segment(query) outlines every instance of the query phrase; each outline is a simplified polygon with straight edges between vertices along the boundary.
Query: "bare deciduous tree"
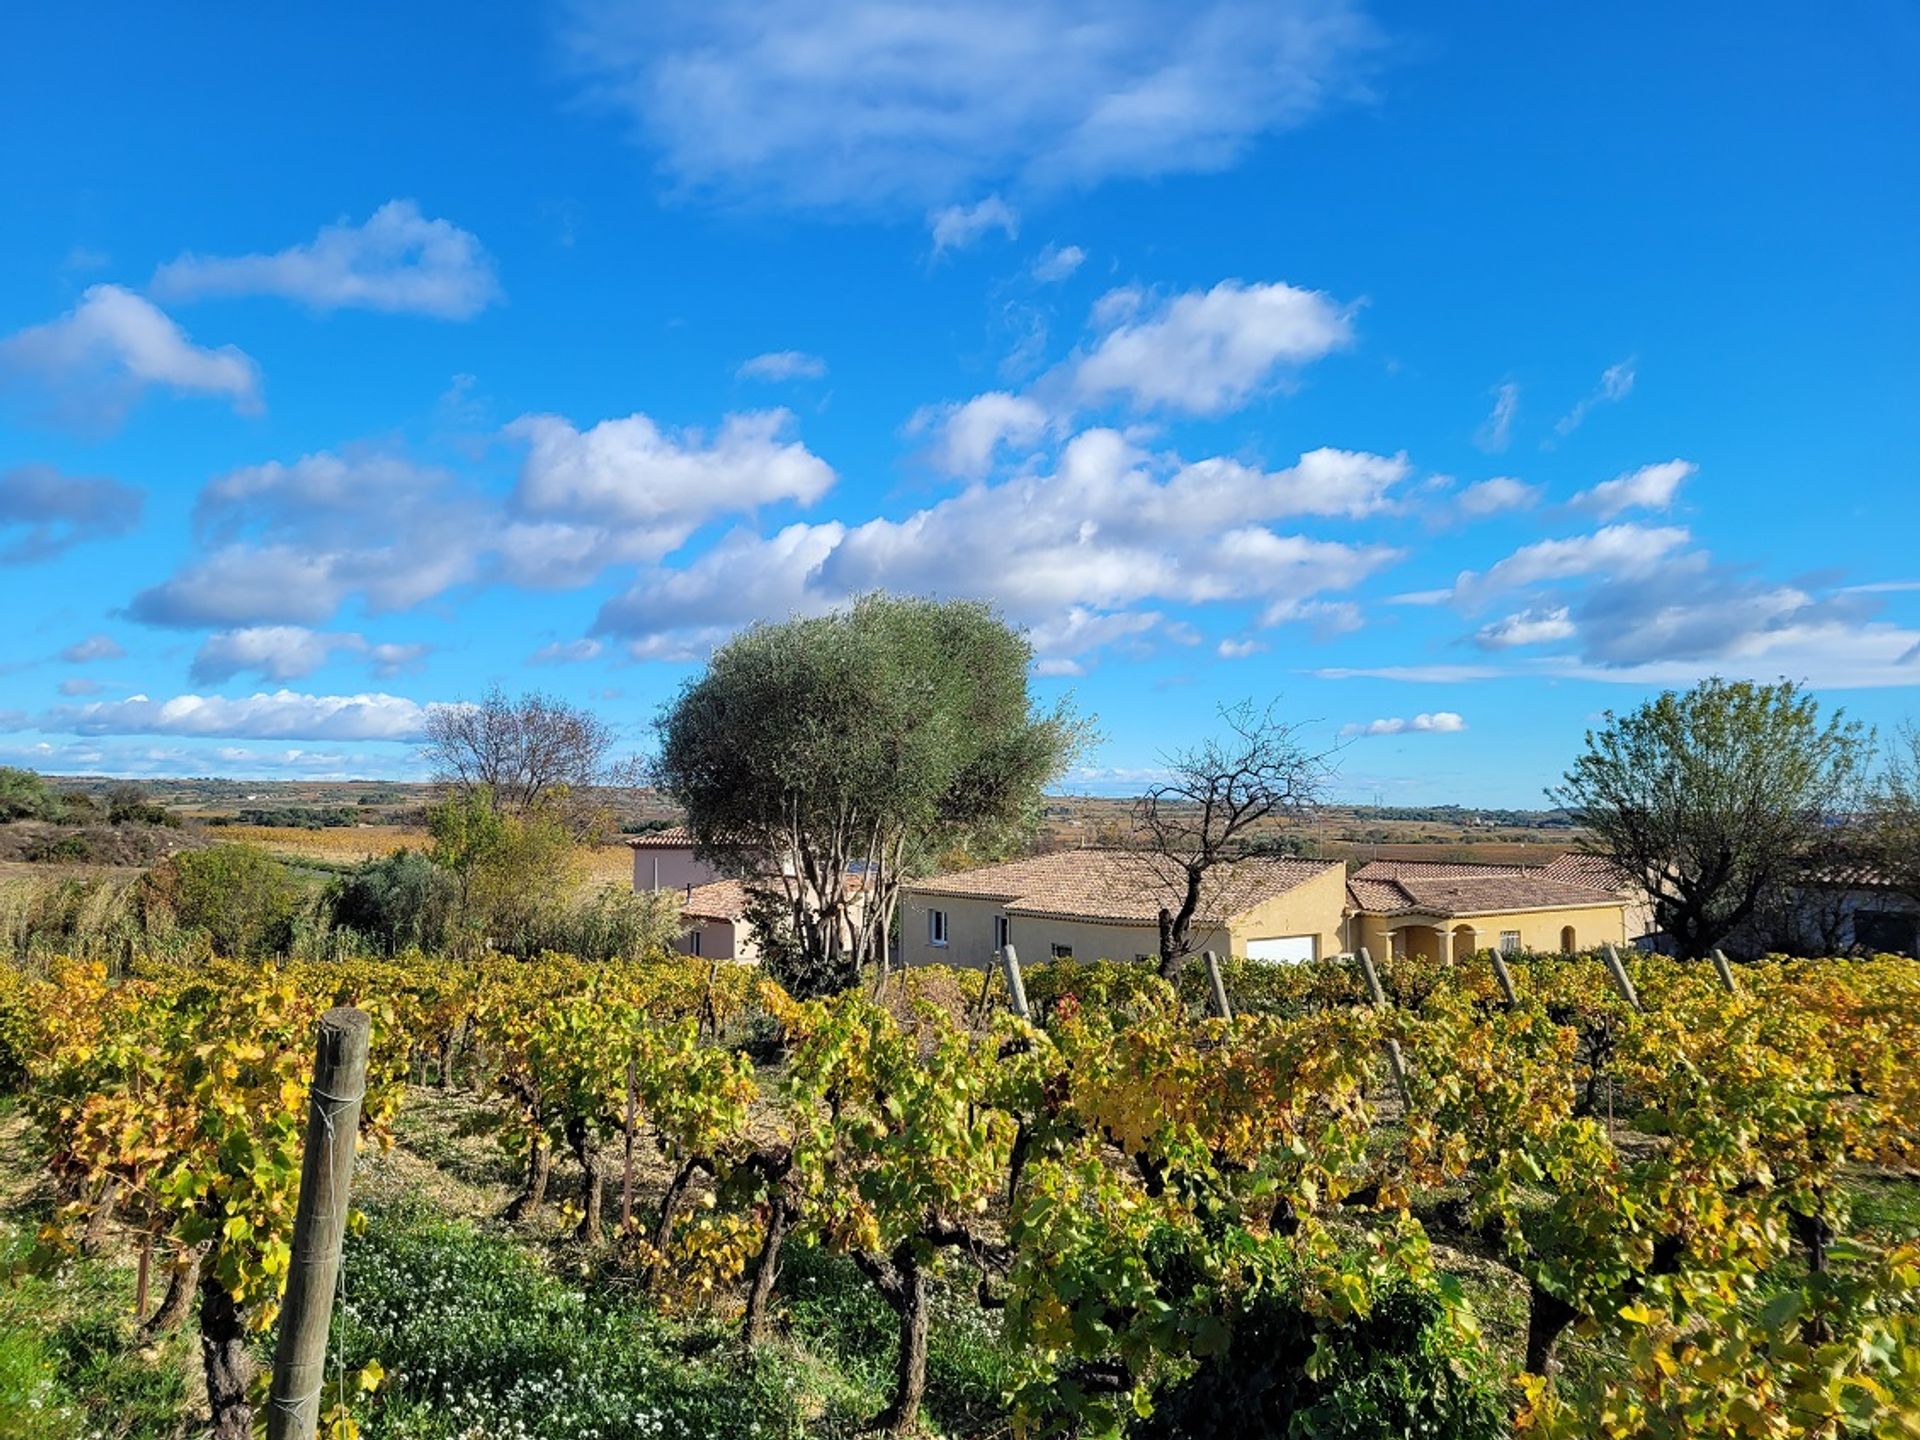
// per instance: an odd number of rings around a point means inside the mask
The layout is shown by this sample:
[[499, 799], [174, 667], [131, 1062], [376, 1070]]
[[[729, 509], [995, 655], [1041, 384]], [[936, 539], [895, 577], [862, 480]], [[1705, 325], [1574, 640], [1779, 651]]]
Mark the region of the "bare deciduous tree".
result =
[[634, 783], [637, 770], [633, 762], [614, 763], [613, 754], [617, 740], [614, 729], [585, 708], [544, 693], [531, 692], [514, 699], [495, 686], [477, 703], [439, 706], [429, 711], [422, 753], [437, 781], [459, 796], [485, 792], [500, 812], [524, 816], [542, 810], [557, 813], [577, 840], [604, 830], [608, 818], [602, 793], [606, 787]]
[[1259, 835], [1260, 824], [1316, 803], [1329, 773], [1328, 754], [1310, 752], [1300, 741], [1301, 726], [1279, 720], [1271, 707], [1262, 710], [1245, 700], [1220, 712], [1227, 733], [1165, 758], [1170, 779], [1146, 791], [1134, 804], [1134, 827], [1144, 865], [1179, 897], [1178, 903], [1159, 910], [1160, 973], [1172, 980], [1193, 952], [1193, 923], [1198, 915], [1209, 871], [1271, 851], [1271, 838]]

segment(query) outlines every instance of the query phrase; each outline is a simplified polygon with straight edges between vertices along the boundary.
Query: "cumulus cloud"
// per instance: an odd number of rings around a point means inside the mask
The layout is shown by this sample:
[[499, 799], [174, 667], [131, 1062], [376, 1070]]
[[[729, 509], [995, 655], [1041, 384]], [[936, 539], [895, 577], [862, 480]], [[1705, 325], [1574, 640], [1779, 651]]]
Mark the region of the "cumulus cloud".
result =
[[1216, 652], [1222, 659], [1244, 659], [1263, 652], [1269, 648], [1265, 642], [1252, 639], [1223, 638], [1217, 643]]
[[243, 414], [259, 410], [259, 370], [251, 358], [232, 345], [211, 349], [195, 345], [178, 324], [148, 299], [114, 284], [88, 287], [74, 309], [57, 319], [0, 339], [0, 380], [38, 396], [55, 419], [89, 428], [114, 428], [148, 388], [158, 386], [177, 394], [224, 397]]
[[1468, 728], [1461, 715], [1451, 710], [1417, 714], [1409, 718], [1382, 718], [1363, 723], [1353, 723], [1342, 727], [1341, 734], [1345, 736], [1389, 736], [1405, 734], [1434, 734], [1457, 733]]
[[1242, 405], [1257, 392], [1279, 384], [1291, 370], [1352, 344], [1351, 310], [1322, 293], [1282, 283], [1249, 284], [1229, 279], [1206, 291], [1187, 292], [1155, 305], [1134, 291], [1112, 292], [1095, 310], [1095, 321], [1104, 332], [1070, 365], [1068, 386], [1076, 397], [1089, 403], [1118, 398], [1138, 409], [1216, 415]]
[[60, 694], [69, 697], [80, 697], [98, 693], [103, 687], [96, 681], [82, 677], [73, 677], [61, 681], [57, 687]]
[[949, 251], [970, 249], [990, 232], [998, 231], [1007, 239], [1018, 238], [1018, 214], [997, 193], [970, 205], [949, 205], [930, 211], [927, 220], [935, 258]]
[[444, 219], [428, 219], [413, 200], [393, 199], [358, 226], [343, 219], [321, 229], [313, 240], [272, 253], [224, 257], [187, 254], [158, 268], [150, 291], [164, 300], [189, 300], [204, 297], [270, 295], [294, 300], [321, 311], [358, 308], [459, 320], [473, 317], [501, 296], [492, 262], [475, 236]]
[[1623, 522], [1587, 535], [1539, 541], [1519, 548], [1483, 573], [1462, 572], [1454, 587], [1455, 598], [1472, 605], [1498, 593], [1538, 584], [1600, 574], [1618, 578], [1637, 578], [1649, 575], [1690, 543], [1690, 533], [1682, 527], [1647, 527]]
[[1030, 267], [1033, 278], [1042, 283], [1056, 283], [1069, 277], [1077, 271], [1086, 259], [1086, 251], [1078, 245], [1059, 245], [1050, 243], [1043, 248]]
[[1646, 466], [1594, 486], [1577, 494], [1571, 502], [1574, 507], [1589, 511], [1603, 519], [1610, 519], [1629, 509], [1664, 510], [1670, 508], [1680, 485], [1696, 473], [1698, 468], [1694, 463], [1676, 459]]
[[0, 471], [0, 565], [29, 563], [49, 559], [81, 543], [128, 533], [138, 524], [143, 504], [143, 492], [109, 478], [68, 476], [50, 465], [31, 464]]
[[1458, 494], [1456, 502], [1462, 513], [1477, 518], [1532, 508], [1539, 500], [1540, 488], [1511, 477], [1499, 476], [1469, 485]]
[[1636, 380], [1635, 361], [1630, 358], [1610, 366], [1604, 371], [1595, 389], [1576, 403], [1571, 410], [1556, 423], [1556, 432], [1563, 437], [1572, 433], [1579, 426], [1594, 407], [1618, 402], [1630, 394]]
[[728, 416], [716, 432], [665, 431], [641, 414], [578, 429], [561, 416], [531, 414], [507, 427], [505, 434], [526, 447], [517, 485], [505, 501], [464, 486], [450, 472], [384, 449], [312, 454], [290, 463], [270, 462], [230, 472], [205, 486], [194, 510], [199, 553], [171, 576], [134, 596], [128, 613], [147, 624], [181, 627], [319, 626], [352, 597], [377, 614], [408, 609], [463, 585], [501, 582], [540, 588], [576, 588], [590, 583], [611, 564], [656, 560], [676, 549], [707, 521], [779, 501], [811, 504], [833, 484], [833, 470], [786, 433], [792, 416], [780, 410]]
[[290, 463], [270, 462], [229, 472], [205, 486], [195, 508], [195, 528], [204, 553], [166, 580], [135, 595], [129, 609], [135, 619], [165, 627], [311, 625], [326, 620], [351, 596], [359, 596], [375, 613], [405, 609], [480, 576], [482, 555], [501, 529], [496, 507], [459, 489], [451, 473], [382, 450], [343, 454], [319, 452]]
[[1044, 659], [1078, 658], [1088, 648], [1153, 629], [1138, 613], [1156, 602], [1255, 605], [1273, 623], [1300, 617], [1302, 603], [1351, 588], [1399, 556], [1390, 546], [1351, 544], [1273, 531], [1267, 523], [1293, 516], [1370, 514], [1410, 469], [1404, 458], [1327, 450], [1308, 452], [1294, 467], [1271, 473], [1219, 458], [1190, 464], [1141, 452], [1115, 431], [1100, 429], [1081, 433], [1064, 445], [1053, 469], [980, 484], [898, 519], [790, 526], [769, 537], [738, 531], [682, 569], [652, 571], [601, 610], [595, 633], [623, 638], [637, 654], [695, 653], [741, 624], [769, 615], [817, 612], [875, 588], [988, 597], [1034, 630]]
[[150, 734], [211, 738], [415, 741], [422, 738], [428, 709], [408, 698], [382, 693], [347, 695], [311, 695], [283, 689], [234, 699], [188, 693], [161, 701], [139, 694], [127, 699], [63, 708], [51, 712], [44, 727], [83, 735]]
[[1565, 605], [1551, 608], [1529, 609], [1511, 614], [1480, 629], [1475, 636], [1476, 643], [1486, 649], [1502, 649], [1569, 639], [1577, 632]]
[[759, 354], [741, 363], [736, 370], [737, 378], [777, 382], [798, 379], [821, 379], [827, 374], [827, 364], [822, 358], [802, 351], [785, 350]]
[[930, 434], [929, 460], [944, 473], [971, 478], [983, 477], [993, 466], [1002, 446], [1032, 447], [1046, 435], [1052, 419], [1046, 407], [1030, 397], [997, 391], [984, 393], [960, 404], [923, 407], [908, 423], [909, 434]]
[[1506, 382], [1497, 386], [1490, 392], [1495, 400], [1492, 410], [1475, 433], [1475, 444], [1483, 450], [1493, 453], [1504, 451], [1510, 443], [1512, 427], [1517, 415], [1520, 391], [1516, 383]]
[[205, 640], [193, 660], [190, 675], [194, 684], [216, 685], [243, 673], [253, 673], [272, 681], [296, 680], [310, 674], [341, 653], [363, 657], [378, 678], [389, 678], [418, 669], [430, 648], [419, 643], [368, 642], [362, 634], [351, 632], [320, 632], [298, 626], [256, 626], [218, 633]]
[[111, 637], [103, 634], [94, 634], [67, 646], [60, 653], [60, 659], [71, 664], [80, 664], [122, 658], [126, 653], [123, 647]]
[[677, 188], [728, 200], [899, 213], [948, 204], [1006, 184], [1028, 189], [1091, 185], [1109, 178], [1220, 170], [1232, 164], [1260, 137], [1297, 126], [1328, 106], [1364, 95], [1364, 71], [1380, 37], [1357, 3], [1346, 0], [1207, 0], [1174, 9], [1152, 0], [983, 0], [962, 7], [924, 0], [666, 0], [641, 6], [610, 0], [573, 0], [563, 31], [563, 44], [591, 98], [627, 116]]

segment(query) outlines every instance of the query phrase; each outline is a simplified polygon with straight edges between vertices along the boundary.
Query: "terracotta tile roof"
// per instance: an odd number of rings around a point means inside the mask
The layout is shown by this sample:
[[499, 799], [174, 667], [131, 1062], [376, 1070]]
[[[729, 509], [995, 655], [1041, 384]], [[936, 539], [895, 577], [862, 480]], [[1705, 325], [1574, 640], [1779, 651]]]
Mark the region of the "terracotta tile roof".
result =
[[1630, 876], [1612, 860], [1604, 856], [1579, 852], [1571, 852], [1560, 856], [1542, 868], [1541, 873], [1551, 878], [1608, 890], [1619, 891], [1627, 888], [1633, 883]]
[[683, 825], [630, 837], [625, 841], [631, 848], [676, 848], [691, 847], [694, 842], [690, 833]]
[[748, 895], [745, 885], [737, 880], [725, 879], [694, 887], [686, 893], [680, 907], [682, 917], [706, 920], [712, 919], [738, 921], [745, 915], [748, 903]]
[[[986, 898], [1001, 901], [1008, 914], [1056, 916], [1134, 924], [1155, 922], [1161, 906], [1178, 907], [1183, 880], [1163, 859], [1138, 851], [1088, 848], [1060, 852], [910, 881], [906, 888], [918, 894]], [[1207, 876], [1196, 921], [1218, 925], [1336, 867], [1338, 863], [1287, 858], [1258, 858], [1216, 867]]]
[[1471, 878], [1489, 875], [1512, 875], [1523, 874], [1537, 868], [1524, 865], [1483, 862], [1460, 862], [1389, 858], [1369, 860], [1354, 872], [1354, 879], [1375, 880], [1392, 880], [1405, 877], [1424, 878]]
[[1436, 866], [1424, 873], [1402, 865], [1400, 873], [1391, 877], [1369, 876], [1365, 866], [1348, 883], [1349, 903], [1358, 910], [1373, 914], [1424, 913], [1449, 916], [1618, 905], [1621, 899], [1613, 891], [1547, 876], [1544, 868]]

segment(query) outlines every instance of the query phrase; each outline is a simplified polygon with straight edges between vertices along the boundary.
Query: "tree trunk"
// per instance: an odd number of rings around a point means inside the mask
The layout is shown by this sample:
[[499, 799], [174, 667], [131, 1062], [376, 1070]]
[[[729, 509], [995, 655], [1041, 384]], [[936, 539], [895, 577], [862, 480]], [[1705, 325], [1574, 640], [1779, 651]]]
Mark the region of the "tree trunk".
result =
[[212, 1440], [253, 1440], [253, 1414], [247, 1396], [254, 1369], [239, 1308], [211, 1269], [202, 1275], [200, 1313], [201, 1346], [210, 1412]]
[[792, 1217], [789, 1205], [784, 1198], [777, 1195], [771, 1200], [766, 1231], [755, 1267], [747, 1301], [743, 1325], [743, 1341], [749, 1347], [761, 1344], [766, 1337], [770, 1304], [778, 1276], [780, 1254]]
[[1541, 1289], [1529, 1280], [1529, 1314], [1524, 1367], [1528, 1372], [1545, 1377], [1552, 1364], [1552, 1353], [1557, 1340], [1567, 1327], [1579, 1318], [1579, 1312], [1558, 1297]]
[[521, 1193], [510, 1203], [505, 1212], [505, 1219], [517, 1222], [537, 1210], [543, 1204], [551, 1168], [551, 1151], [543, 1137], [535, 1137], [530, 1144], [526, 1172]]
[[202, 1260], [206, 1249], [204, 1242], [177, 1255], [172, 1267], [167, 1290], [159, 1308], [147, 1321], [144, 1327], [145, 1333], [154, 1334], [176, 1330], [185, 1322], [199, 1284]]
[[599, 1245], [603, 1239], [603, 1212], [604, 1178], [601, 1172], [602, 1159], [600, 1146], [577, 1138], [574, 1146], [583, 1174], [583, 1216], [576, 1229], [575, 1238], [590, 1245]]

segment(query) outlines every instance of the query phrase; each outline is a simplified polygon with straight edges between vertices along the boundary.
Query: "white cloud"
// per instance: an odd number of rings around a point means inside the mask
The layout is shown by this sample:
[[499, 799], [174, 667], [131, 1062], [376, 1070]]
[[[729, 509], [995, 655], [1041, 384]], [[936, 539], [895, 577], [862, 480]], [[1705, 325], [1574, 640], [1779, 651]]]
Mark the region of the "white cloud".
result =
[[60, 658], [67, 663], [79, 664], [123, 658], [126, 652], [123, 647], [111, 637], [103, 634], [95, 634], [67, 646], [60, 653]]
[[1190, 465], [1140, 452], [1112, 430], [1092, 430], [1068, 441], [1051, 470], [980, 484], [902, 518], [788, 527], [769, 539], [739, 531], [683, 569], [653, 571], [602, 609], [595, 631], [626, 638], [639, 654], [695, 653], [740, 625], [765, 616], [817, 612], [875, 588], [990, 598], [1017, 621], [1032, 625], [1044, 647], [1078, 656], [1081, 640], [1097, 634], [1097, 645], [1172, 626], [1139, 619], [1140, 608], [1153, 602], [1255, 605], [1277, 621], [1302, 617], [1302, 604], [1351, 588], [1399, 556], [1390, 546], [1352, 544], [1273, 532], [1263, 522], [1294, 515], [1367, 513], [1409, 469], [1404, 459], [1335, 451], [1312, 451], [1290, 470], [1269, 474], [1223, 459]]
[[376, 677], [386, 679], [418, 669], [430, 649], [427, 645], [386, 642], [371, 644], [362, 635], [351, 632], [320, 632], [298, 626], [254, 626], [218, 633], [205, 640], [194, 658], [190, 673], [193, 684], [216, 685], [243, 673], [254, 673], [271, 681], [296, 680], [316, 671], [340, 653], [363, 656]]
[[1458, 494], [1457, 503], [1463, 513], [1477, 518], [1532, 508], [1538, 501], [1541, 488], [1510, 477], [1498, 476], [1470, 485]]
[[1137, 408], [1215, 415], [1242, 405], [1257, 392], [1279, 383], [1288, 371], [1352, 344], [1351, 311], [1322, 293], [1282, 283], [1250, 284], [1228, 279], [1205, 291], [1187, 292], [1151, 309], [1136, 291], [1113, 292], [1095, 310], [1095, 323], [1106, 332], [1070, 365], [1068, 384], [1077, 397], [1090, 403], [1118, 397]]
[[0, 471], [0, 565], [29, 563], [49, 559], [80, 543], [126, 534], [138, 525], [144, 498], [140, 490], [105, 477], [71, 477], [49, 465], [31, 464]]
[[795, 350], [785, 350], [759, 354], [741, 363], [735, 371], [737, 378], [777, 382], [798, 379], [819, 379], [827, 375], [827, 363], [818, 356]]
[[1591, 534], [1563, 539], [1543, 540], [1520, 548], [1482, 574], [1463, 572], [1455, 583], [1455, 597], [1471, 605], [1497, 593], [1543, 583], [1599, 574], [1616, 578], [1642, 576], [1652, 572], [1691, 541], [1688, 530], [1678, 527], [1651, 528], [1628, 523], [1609, 526]]
[[194, 514], [203, 551], [168, 579], [135, 595], [129, 613], [145, 623], [183, 627], [318, 626], [354, 596], [375, 613], [409, 609], [460, 585], [502, 582], [539, 588], [577, 588], [593, 582], [609, 565], [657, 560], [680, 546], [705, 522], [777, 501], [811, 504], [833, 484], [833, 470], [785, 432], [792, 416], [778, 410], [728, 416], [717, 432], [664, 431], [643, 414], [603, 422], [581, 432], [559, 415], [526, 415], [503, 432], [527, 446], [516, 487], [508, 503], [461, 486], [449, 472], [385, 451], [328, 452], [238, 469], [207, 484]]
[[990, 231], [997, 231], [1010, 240], [1018, 237], [1018, 214], [997, 194], [988, 196], [972, 205], [950, 205], [928, 212], [927, 221], [935, 258], [951, 250], [969, 250]]
[[1564, 437], [1573, 432], [1584, 420], [1589, 412], [1597, 405], [1616, 403], [1630, 394], [1636, 380], [1635, 361], [1630, 358], [1607, 367], [1595, 389], [1576, 403], [1572, 409], [1555, 424], [1556, 433]]
[[1226, 169], [1262, 136], [1299, 125], [1330, 105], [1364, 94], [1363, 67], [1380, 40], [1358, 5], [1344, 0], [1204, 0], [1179, 8], [1148, 0], [981, 0], [962, 6], [919, 0], [666, 0], [640, 6], [607, 0], [573, 0], [562, 41], [592, 98], [634, 119], [638, 139], [657, 152], [665, 175], [681, 189], [727, 199], [898, 213], [953, 201], [1009, 184], [1025, 189], [1081, 187], [1116, 178]]
[[933, 441], [928, 455], [932, 463], [944, 473], [972, 478], [983, 477], [992, 467], [1002, 445], [1032, 447], [1045, 436], [1052, 420], [1046, 408], [1029, 397], [998, 391], [981, 394], [962, 404], [922, 407], [907, 424], [909, 434], [932, 433]]
[[1034, 279], [1042, 283], [1056, 283], [1069, 277], [1079, 269], [1087, 257], [1085, 249], [1076, 245], [1059, 245], [1050, 243], [1043, 248], [1029, 269]]
[[343, 455], [320, 451], [291, 463], [274, 462], [241, 468], [208, 482], [196, 505], [194, 521], [206, 552], [168, 579], [135, 595], [129, 611], [137, 620], [158, 625], [242, 627], [269, 624], [313, 625], [330, 617], [349, 596], [358, 595], [376, 612], [406, 609], [480, 576], [483, 557], [501, 527], [495, 506], [458, 490], [450, 473], [388, 452], [369, 451]]
[[84, 426], [114, 428], [149, 386], [160, 386], [178, 394], [226, 397], [239, 412], [248, 413], [259, 410], [259, 369], [248, 355], [231, 345], [212, 350], [195, 345], [171, 318], [146, 298], [113, 284], [88, 287], [74, 309], [57, 319], [0, 340], [0, 379], [9, 379], [42, 395], [57, 418]]
[[603, 641], [591, 638], [580, 638], [575, 640], [551, 642], [537, 649], [528, 659], [528, 664], [543, 665], [586, 662], [597, 658], [604, 649]]
[[1648, 465], [1596, 485], [1576, 495], [1571, 502], [1574, 507], [1592, 512], [1602, 519], [1610, 519], [1631, 508], [1662, 510], [1669, 509], [1680, 485], [1696, 473], [1698, 468], [1694, 463], [1677, 459]]
[[1252, 639], [1222, 638], [1216, 648], [1216, 652], [1222, 659], [1244, 659], [1268, 650], [1266, 642]]
[[1475, 640], [1482, 648], [1501, 649], [1565, 640], [1573, 637], [1577, 630], [1565, 605], [1551, 608], [1529, 609], [1511, 614], [1482, 628], [1476, 633]]
[[1506, 382], [1497, 386], [1490, 392], [1494, 398], [1493, 408], [1474, 435], [1475, 444], [1483, 450], [1495, 453], [1505, 450], [1510, 442], [1512, 427], [1517, 414], [1520, 390], [1516, 383]]
[[313, 695], [284, 690], [235, 699], [188, 694], [157, 702], [145, 695], [54, 710], [44, 728], [66, 730], [80, 735], [157, 734], [206, 738], [364, 740], [416, 741], [423, 735], [427, 708], [407, 698], [381, 693], [349, 695]]
[[1436, 734], [1457, 733], [1465, 730], [1467, 726], [1462, 716], [1455, 712], [1439, 711], [1418, 714], [1410, 718], [1383, 718], [1364, 723], [1353, 723], [1342, 727], [1341, 734], [1345, 736], [1389, 736], [1414, 733]]
[[349, 307], [457, 319], [471, 318], [501, 296], [491, 261], [475, 236], [446, 220], [426, 218], [413, 200], [395, 199], [382, 206], [360, 226], [342, 220], [322, 228], [314, 240], [273, 253], [223, 257], [188, 254], [158, 268], [151, 289], [159, 298], [188, 300], [210, 296], [278, 295], [323, 311]]
[[69, 697], [79, 697], [96, 694], [103, 688], [99, 682], [82, 677], [73, 677], [61, 681], [57, 687], [60, 694]]
[[337, 651], [361, 648], [365, 642], [357, 635], [319, 632], [299, 626], [258, 626], [217, 633], [204, 640], [191, 665], [191, 678], [194, 684], [215, 685], [249, 671], [269, 680], [284, 681], [301, 678], [326, 664]]

